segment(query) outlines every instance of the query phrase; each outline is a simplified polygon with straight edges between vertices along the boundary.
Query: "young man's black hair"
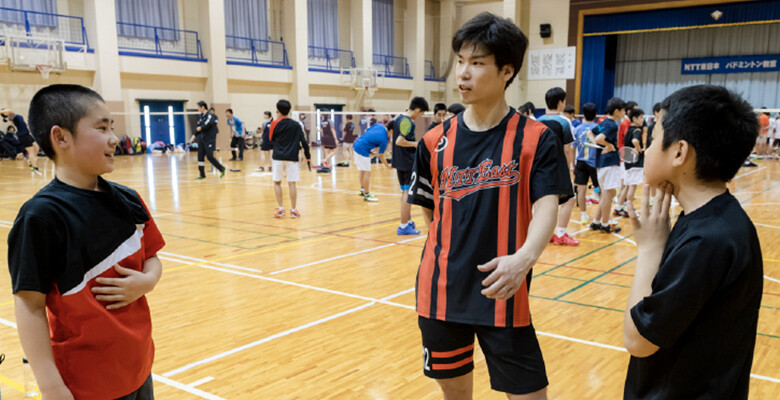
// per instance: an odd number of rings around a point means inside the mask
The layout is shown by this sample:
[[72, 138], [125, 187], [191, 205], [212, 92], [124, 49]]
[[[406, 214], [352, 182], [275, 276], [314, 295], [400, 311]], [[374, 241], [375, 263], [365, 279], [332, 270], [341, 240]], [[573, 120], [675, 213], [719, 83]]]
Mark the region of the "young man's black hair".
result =
[[225, 112], [228, 112], [232, 114], [234, 113], [232, 109], [233, 108], [229, 108], [225, 110], [227, 111]]
[[208, 109], [208, 106], [206, 102], [202, 100], [200, 101], [198, 101], [197, 104], [198, 106]]
[[46, 155], [51, 159], [56, 158], [51, 142], [50, 134], [52, 127], [56, 125], [70, 132], [72, 136], [76, 136], [76, 127], [79, 121], [87, 115], [92, 105], [97, 101], [104, 102], [103, 98], [96, 92], [88, 88], [79, 85], [63, 84], [56, 84], [44, 88], [37, 92], [31, 101], [28, 113], [28, 120], [29, 130]]
[[629, 111], [634, 108], [638, 106], [638, 103], [634, 101], [629, 101], [625, 103], [625, 107], [626, 111]]
[[546, 92], [545, 99], [546, 104], [548, 109], [552, 110], [556, 110], [558, 106], [559, 102], [564, 101], [566, 97], [566, 93], [561, 87], [555, 87], [550, 89]]
[[652, 109], [653, 111], [653, 113], [660, 112], [661, 110], [661, 103], [659, 102], [660, 103], [655, 103]]
[[447, 106], [443, 103], [437, 103], [434, 105], [433, 112], [435, 114], [439, 111], [445, 111], [447, 110]]
[[638, 108], [634, 108], [629, 111], [628, 116], [631, 123], [633, 123], [634, 118], [644, 115], [644, 111], [642, 109]]
[[409, 110], [414, 110], [418, 109], [422, 111], [422, 112], [426, 112], [429, 111], [429, 106], [425, 98], [421, 97], [414, 97], [411, 101], [410, 103]]
[[277, 102], [276, 107], [279, 112], [283, 115], [288, 115], [291, 109], [291, 103], [287, 100], [282, 99]]
[[608, 100], [607, 104], [606, 113], [610, 115], [614, 113], [613, 112], [617, 110], [626, 109], [626, 103], [621, 99], [617, 97], [614, 97], [609, 100]]
[[530, 113], [531, 116], [533, 116], [535, 112], [536, 109], [533, 103], [529, 101], [522, 105], [519, 109], [520, 113], [523, 114]]
[[589, 103], [585, 103], [582, 107], [582, 111], [584, 116], [585, 121], [594, 121], [596, 117], [597, 113], [597, 105], [591, 102], [587, 102]]
[[272, 117], [272, 115], [271, 111], [264, 111], [264, 115], [270, 117], [268, 118]]
[[567, 105], [566, 105], [563, 111], [564, 113], [573, 114], [574, 114], [575, 110], [573, 105], [569, 104]]
[[448, 112], [454, 115], [457, 115], [464, 111], [465, 111], [465, 107], [462, 104], [458, 103], [453, 103], [447, 108], [447, 112]]
[[727, 182], [732, 179], [755, 145], [758, 134], [759, 123], [749, 103], [722, 86], [708, 85], [697, 85], [681, 89], [673, 93], [662, 102], [661, 108], [663, 112], [662, 123], [664, 132], [662, 145], [664, 150], [675, 142], [684, 140], [696, 151], [696, 174], [699, 179], [705, 181], [721, 180]]
[[483, 50], [487, 52], [486, 56], [492, 54], [495, 58], [495, 63], [499, 70], [506, 65], [512, 66], [514, 73], [506, 83], [505, 88], [509, 86], [521, 68], [526, 50], [528, 46], [528, 40], [524, 33], [509, 19], [499, 17], [489, 12], [482, 12], [462, 26], [456, 33], [452, 41], [452, 49], [457, 55], [463, 46], [473, 46], [475, 50]]

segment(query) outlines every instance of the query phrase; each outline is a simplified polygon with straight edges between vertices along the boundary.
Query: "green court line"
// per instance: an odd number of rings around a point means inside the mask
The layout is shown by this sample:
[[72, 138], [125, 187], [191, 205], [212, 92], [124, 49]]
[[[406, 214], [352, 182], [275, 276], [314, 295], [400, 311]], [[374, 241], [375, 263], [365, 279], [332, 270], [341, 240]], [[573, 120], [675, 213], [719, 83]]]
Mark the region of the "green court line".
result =
[[535, 295], [529, 295], [529, 297], [547, 300], [564, 303], [599, 309], [620, 312], [625, 312], [621, 309], [617, 309], [606, 307], [590, 304], [558, 299]]
[[773, 310], [780, 310], [780, 308], [773, 307], [769, 306], [763, 306], [763, 305], [759, 307]]
[[775, 339], [780, 339], [780, 336], [768, 334], [761, 333], [757, 333], [757, 335], [762, 336], [763, 336]]
[[[570, 277], [566, 277], [557, 275], [551, 275], [547, 274], [549, 275], [543, 275], [546, 277], [551, 277], [564, 279], [573, 280], [581, 282], [585, 282], [588, 280]], [[604, 282], [597, 281], [592, 283], [604, 285], [613, 286], [624, 288], [629, 288], [630, 290], [630, 286], [624, 285], [616, 284], [605, 282]]]
[[555, 297], [556, 301], [557, 300], [567, 295], [572, 293], [581, 288], [584, 287], [602, 277], [624, 266], [637, 258], [636, 255], [628, 260], [606, 271], [587, 281], [586, 281], [579, 285]]
[[556, 266], [538, 274], [531, 276], [534, 278], [540, 276], [545, 275], [550, 272], [562, 267], [575, 261], [577, 261], [605, 248], [612, 246], [626, 239], [630, 238], [633, 234], [627, 236], [616, 241], [595, 249], [573, 259], [560, 264]]
[[193, 225], [223, 229], [234, 231], [238, 232], [251, 233], [258, 235], [281, 237], [288, 239], [294, 239], [294, 238], [285, 236], [282, 234], [267, 233], [244, 229], [218, 225], [216, 224], [209, 224], [192, 221], [188, 221], [177, 219], [170, 218], [166, 217], [156, 218], [156, 219], [166, 221], [175, 222]]

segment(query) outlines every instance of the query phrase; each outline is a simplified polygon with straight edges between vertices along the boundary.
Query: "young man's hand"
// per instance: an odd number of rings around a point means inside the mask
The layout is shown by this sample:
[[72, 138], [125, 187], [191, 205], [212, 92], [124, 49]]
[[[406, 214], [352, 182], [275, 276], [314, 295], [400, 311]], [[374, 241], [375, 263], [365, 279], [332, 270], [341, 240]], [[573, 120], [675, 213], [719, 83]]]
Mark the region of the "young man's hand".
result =
[[527, 255], [523, 251], [519, 251], [514, 254], [495, 258], [487, 263], [476, 267], [483, 272], [493, 271], [490, 275], [481, 282], [485, 288], [480, 292], [487, 297], [496, 300], [506, 300], [512, 297], [519, 289], [526, 277], [535, 260]]
[[157, 282], [157, 278], [150, 274], [135, 270], [122, 267], [118, 264], [113, 267], [121, 277], [119, 278], [108, 278], [100, 277], [96, 278], [96, 282], [103, 286], [96, 286], [91, 289], [98, 301], [107, 302], [112, 302], [105, 307], [109, 310], [118, 309], [126, 306], [133, 302], [153, 289]]
[[637, 216], [636, 212], [632, 204], [629, 202], [627, 208], [628, 213], [633, 226], [634, 235], [636, 239], [637, 245], [641, 250], [646, 249], [663, 252], [668, 237], [671, 229], [669, 212], [674, 186], [668, 182], [663, 182], [659, 186], [654, 199], [654, 207], [650, 210], [649, 203], [649, 194], [650, 190], [649, 185], [645, 184], [644, 186], [641, 209], [641, 216]]
[[607, 143], [607, 144], [602, 151], [602, 153], [606, 153], [615, 152], [616, 150], [616, 148], [611, 143]]

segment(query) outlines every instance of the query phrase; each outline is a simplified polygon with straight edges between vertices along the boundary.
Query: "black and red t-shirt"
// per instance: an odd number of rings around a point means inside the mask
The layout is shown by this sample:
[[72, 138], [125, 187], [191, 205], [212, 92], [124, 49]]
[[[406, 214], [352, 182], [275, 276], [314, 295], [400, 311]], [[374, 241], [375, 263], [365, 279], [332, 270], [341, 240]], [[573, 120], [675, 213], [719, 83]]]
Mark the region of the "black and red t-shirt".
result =
[[283, 117], [273, 121], [270, 125], [269, 134], [269, 139], [273, 144], [273, 148], [272, 159], [279, 161], [288, 161], [299, 162], [299, 150], [303, 149], [306, 160], [311, 158], [309, 147], [301, 125], [297, 122], [292, 120], [288, 117]]
[[533, 203], [545, 195], [557, 195], [562, 203], [574, 196], [562, 143], [544, 124], [525, 118], [512, 109], [500, 124], [488, 131], [474, 132], [465, 125], [462, 114], [448, 120], [427, 133], [418, 145], [408, 202], [434, 210], [417, 277], [417, 311], [422, 317], [476, 325], [507, 327], [529, 326], [528, 281], [508, 301], [496, 301], [481, 294], [483, 280], [489, 273], [478, 271], [477, 266], [496, 257], [515, 253], [525, 242]]
[[8, 262], [14, 293], [21, 291], [37, 291], [45, 294], [51, 342], [55, 363], [65, 383], [75, 398], [93, 400], [122, 397], [138, 389], [150, 375], [154, 357], [150, 311], [145, 296], [118, 310], [106, 310], [107, 303], [97, 301], [91, 290], [97, 277], [120, 277], [114, 268], [115, 263], [130, 269], [143, 271], [145, 261], [156, 254], [165, 244], [162, 236], [140, 197], [134, 190], [99, 179], [100, 191], [83, 190], [66, 184], [56, 178], [22, 206], [8, 237]]

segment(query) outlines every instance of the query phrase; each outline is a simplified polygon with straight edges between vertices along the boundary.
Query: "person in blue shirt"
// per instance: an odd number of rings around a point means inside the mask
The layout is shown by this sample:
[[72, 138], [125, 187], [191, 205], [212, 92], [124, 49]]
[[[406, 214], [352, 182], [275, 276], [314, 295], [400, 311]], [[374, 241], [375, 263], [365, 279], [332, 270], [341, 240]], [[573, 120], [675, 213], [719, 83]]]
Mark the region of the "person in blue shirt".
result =
[[[231, 149], [232, 157], [229, 161], [242, 161], [243, 159], [244, 144], [243, 123], [241, 120], [234, 116], [232, 108], [228, 108], [226, 111], [227, 123], [231, 129]], [[235, 156], [238, 150], [238, 158]]]
[[[387, 161], [384, 154], [387, 148], [389, 139], [389, 134], [384, 124], [377, 123], [376, 118], [371, 118], [370, 122], [370, 126], [355, 142], [353, 146], [355, 165], [359, 172], [359, 179], [361, 186], [360, 194], [366, 202], [375, 202], [379, 200], [370, 192], [371, 157], [378, 155], [380, 160], [389, 169], [393, 168]], [[378, 148], [378, 152], [373, 151]]]
[[[596, 156], [596, 149], [585, 145], [588, 143], [593, 143], [593, 136], [591, 131], [598, 126], [595, 122], [597, 111], [597, 106], [591, 102], [584, 104], [582, 109], [584, 122], [577, 127], [574, 132], [576, 151], [576, 161], [574, 173], [574, 184], [576, 188], [576, 194], [578, 206], [581, 212], [581, 223], [588, 226], [589, 220], [586, 208], [586, 196], [589, 180], [595, 188], [599, 188], [599, 183], [595, 166]], [[600, 220], [601, 218], [600, 209], [597, 209], [595, 219]]]
[[[555, 87], [546, 91], [545, 100], [548, 109], [546, 114], [539, 117], [537, 120], [541, 122], [546, 121], [555, 121], [559, 123], [563, 130], [562, 142], [566, 159], [566, 165], [572, 170], [574, 163], [574, 150], [572, 144], [574, 140], [572, 133], [571, 120], [562, 114], [565, 108], [565, 103], [566, 93], [561, 87]], [[572, 246], [578, 246], [580, 242], [572, 238], [567, 233], [567, 229], [575, 202], [573, 197], [566, 202], [560, 205], [555, 233], [550, 242], [557, 245]]]
[[596, 149], [596, 168], [602, 194], [599, 205], [604, 221], [596, 218], [591, 225], [591, 229], [609, 233], [619, 233], [622, 228], [610, 225], [609, 217], [611, 210], [612, 200], [615, 196], [616, 190], [621, 187], [623, 172], [620, 166], [620, 158], [617, 151], [618, 135], [618, 121], [624, 117], [626, 106], [622, 99], [613, 96], [607, 103], [607, 117], [592, 132], [595, 137], [595, 142], [605, 149]]

